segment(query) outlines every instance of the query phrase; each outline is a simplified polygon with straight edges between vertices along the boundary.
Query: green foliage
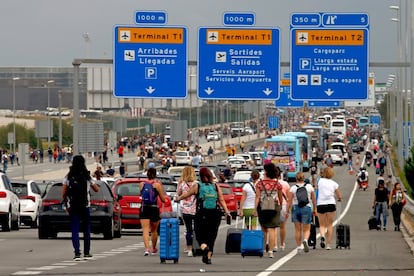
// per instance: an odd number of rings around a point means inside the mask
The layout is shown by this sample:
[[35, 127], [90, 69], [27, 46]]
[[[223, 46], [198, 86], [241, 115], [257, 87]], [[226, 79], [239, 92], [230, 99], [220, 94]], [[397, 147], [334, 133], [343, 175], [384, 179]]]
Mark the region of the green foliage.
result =
[[411, 157], [408, 158], [404, 165], [404, 171], [405, 177], [411, 189], [411, 195], [413, 195], [414, 191], [414, 151], [414, 147], [412, 147], [410, 151], [411, 153]]

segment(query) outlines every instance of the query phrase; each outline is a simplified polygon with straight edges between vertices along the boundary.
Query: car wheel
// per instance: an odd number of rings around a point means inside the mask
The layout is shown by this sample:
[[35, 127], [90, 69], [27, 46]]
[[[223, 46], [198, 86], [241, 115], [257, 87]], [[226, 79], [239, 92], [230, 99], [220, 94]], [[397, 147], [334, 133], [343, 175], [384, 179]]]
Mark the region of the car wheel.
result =
[[20, 212], [17, 216], [16, 220], [12, 221], [11, 224], [11, 229], [14, 230], [18, 231], [20, 228], [20, 222], [21, 224], [20, 217]]
[[112, 219], [111, 220], [109, 224], [109, 226], [108, 224], [106, 228], [105, 228], [103, 233], [105, 241], [106, 240], [112, 240], [114, 236], [114, 223]]
[[47, 228], [39, 225], [38, 230], [38, 238], [41, 239], [48, 239], [48, 230], [46, 229]]
[[122, 226], [120, 218], [116, 224], [117, 226], [115, 231], [114, 232], [114, 238], [121, 238], [122, 234]]
[[37, 215], [36, 217], [32, 222], [30, 226], [32, 228], [38, 228], [39, 223], [38, 222], [39, 220]]
[[5, 232], [9, 232], [11, 229], [11, 223], [12, 219], [11, 215], [11, 211], [9, 211], [4, 217], [2, 223], [2, 231]]

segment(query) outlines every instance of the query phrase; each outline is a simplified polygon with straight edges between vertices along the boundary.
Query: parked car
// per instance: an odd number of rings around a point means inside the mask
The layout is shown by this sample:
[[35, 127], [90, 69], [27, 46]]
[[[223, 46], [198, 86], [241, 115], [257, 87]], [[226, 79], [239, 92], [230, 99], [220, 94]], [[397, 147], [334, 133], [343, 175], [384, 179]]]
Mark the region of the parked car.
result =
[[249, 153], [251, 156], [254, 162], [255, 166], [262, 166], [263, 164], [262, 158], [262, 154], [258, 152], [249, 152]]
[[225, 183], [229, 185], [234, 193], [238, 204], [240, 203], [242, 196], [243, 191], [243, 187], [245, 184], [251, 182], [247, 179], [230, 179], [232, 180], [227, 180]]
[[248, 166], [246, 160], [242, 157], [237, 157], [231, 156], [226, 159], [227, 163], [230, 167], [230, 168], [234, 169], [247, 168]]
[[0, 171], [0, 221], [3, 232], [8, 232], [11, 230], [19, 230], [20, 226], [20, 202], [19, 198], [15, 193], [11, 184], [10, 180], [6, 174]]
[[349, 157], [348, 159], [348, 154], [347, 149], [345, 144], [340, 142], [335, 142], [330, 145], [332, 149], [337, 149], [341, 150], [343, 157], [345, 165], [346, 164], [348, 163]]
[[38, 220], [39, 210], [42, 202], [41, 191], [36, 182], [32, 180], [12, 179], [11, 183], [13, 190], [19, 198], [20, 202], [20, 219], [23, 224], [36, 228], [38, 227]]
[[[96, 192], [91, 189], [90, 194], [90, 207], [91, 233], [98, 234], [103, 234], [104, 239], [111, 240], [111, 239], [121, 237], [121, 230], [122, 226], [121, 217], [121, 209], [118, 200], [111, 191], [109, 185], [102, 181], [95, 181], [100, 187], [98, 192]], [[58, 181], [50, 184], [50, 188], [43, 199], [39, 215], [38, 239], [56, 238], [59, 232], [71, 232], [70, 220], [68, 212], [64, 203], [62, 203], [62, 181]]]
[[232, 189], [230, 185], [226, 183], [218, 183], [222, 191], [224, 199], [226, 203], [227, 208], [233, 218], [236, 218], [238, 209], [238, 205], [235, 194], [234, 194]]
[[[119, 203], [121, 207], [121, 215], [122, 227], [126, 229], [141, 229], [140, 217], [139, 216], [142, 203], [141, 192], [139, 188], [139, 183], [148, 180], [145, 178], [129, 177], [127, 178], [123, 178], [116, 180], [112, 187], [113, 194], [119, 198]], [[172, 203], [170, 197], [166, 194], [166, 202], [164, 203], [164, 207], [162, 207], [162, 203], [158, 196], [158, 204], [161, 213], [164, 212], [172, 212]]]
[[174, 157], [175, 159], [176, 165], [192, 165], [192, 158], [193, 160], [192, 153], [189, 151], [177, 151], [174, 153]]
[[219, 141], [221, 138], [221, 136], [219, 132], [217, 131], [211, 131], [213, 132], [209, 132], [207, 136], [207, 138], [206, 136], [208, 142], [211, 141]]
[[344, 164], [344, 158], [341, 150], [337, 149], [328, 149], [325, 154], [325, 158], [330, 154], [332, 161], [335, 165], [335, 163], [342, 165], [341, 166]]

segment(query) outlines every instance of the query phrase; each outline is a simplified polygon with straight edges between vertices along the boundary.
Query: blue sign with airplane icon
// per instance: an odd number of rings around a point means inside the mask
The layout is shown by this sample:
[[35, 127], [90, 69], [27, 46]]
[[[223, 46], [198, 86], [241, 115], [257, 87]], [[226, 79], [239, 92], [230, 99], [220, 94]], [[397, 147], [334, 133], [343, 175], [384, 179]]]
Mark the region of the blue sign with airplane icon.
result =
[[279, 128], [279, 117], [277, 116], [269, 116], [268, 119], [268, 128], [271, 129], [275, 129]]
[[291, 95], [293, 100], [327, 101], [364, 100], [368, 99], [369, 66], [368, 55], [369, 29], [369, 19], [366, 13], [320, 13], [320, 23], [317, 27], [309, 22], [317, 22], [316, 13], [304, 14], [292, 14], [291, 21]]
[[381, 116], [379, 115], [370, 115], [369, 117], [369, 121], [370, 125], [379, 125], [377, 126], [381, 125]]
[[156, 27], [116, 26], [114, 30], [114, 56], [113, 60], [114, 66], [114, 96], [132, 98], [136, 97], [145, 98], [171, 98], [182, 99], [187, 97], [187, 72], [188, 68], [187, 45], [187, 29], [184, 27], [166, 27], [162, 26]]
[[202, 99], [250, 100], [275, 100], [279, 98], [280, 47], [280, 38], [279, 29], [273, 28], [217, 28], [213, 27], [209, 28], [204, 27], [199, 29], [198, 68], [198, 97]]

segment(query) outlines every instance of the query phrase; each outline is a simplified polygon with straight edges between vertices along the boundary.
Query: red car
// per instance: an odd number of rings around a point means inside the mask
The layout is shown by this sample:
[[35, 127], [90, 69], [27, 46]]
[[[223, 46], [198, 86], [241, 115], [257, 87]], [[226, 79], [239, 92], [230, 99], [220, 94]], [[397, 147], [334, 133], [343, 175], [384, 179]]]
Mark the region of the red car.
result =
[[227, 180], [226, 183], [229, 184], [232, 189], [238, 203], [239, 204], [241, 200], [243, 192], [243, 186], [251, 181], [247, 180], [241, 179], [230, 179], [232, 180]]
[[[123, 178], [118, 180], [113, 184], [112, 189], [113, 193], [118, 197], [118, 201], [121, 207], [121, 217], [122, 227], [126, 229], [140, 229], [141, 227], [140, 219], [139, 218], [142, 199], [140, 195], [139, 183], [148, 180], [144, 178]], [[166, 200], [164, 204], [164, 208], [162, 208], [162, 203], [158, 196], [158, 204], [161, 212], [172, 212], [172, 206], [171, 199], [165, 194]]]
[[217, 185], [219, 185], [222, 191], [228, 210], [234, 219], [236, 218], [238, 209], [238, 203], [236, 199], [236, 197], [230, 185], [226, 183], [217, 183]]

